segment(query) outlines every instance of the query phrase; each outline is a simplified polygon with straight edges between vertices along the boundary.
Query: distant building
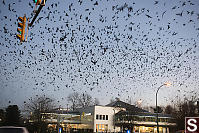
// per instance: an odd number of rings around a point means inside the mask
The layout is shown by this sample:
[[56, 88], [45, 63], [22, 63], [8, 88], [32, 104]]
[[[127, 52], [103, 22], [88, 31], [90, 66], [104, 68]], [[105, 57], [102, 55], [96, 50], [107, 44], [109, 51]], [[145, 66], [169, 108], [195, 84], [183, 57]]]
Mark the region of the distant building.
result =
[[[63, 110], [59, 109], [52, 112], [42, 114], [42, 120], [48, 123], [50, 130], [59, 130], [56, 128], [62, 128], [62, 133], [65, 132], [83, 132], [87, 133], [92, 132], [90, 133], [97, 132], [124, 132], [128, 130], [132, 132], [142, 133], [147, 132], [149, 133], [152, 132], [154, 133], [157, 132], [156, 125], [156, 114], [148, 112], [148, 111], [142, 109], [124, 102], [118, 100], [118, 101], [113, 102], [105, 106], [92, 106], [84, 108], [77, 109], [76, 111], [71, 111]], [[170, 115], [159, 114], [159, 125], [160, 133], [169, 133], [174, 128], [176, 124], [175, 123]]]
[[[125, 108], [125, 110], [119, 111], [119, 112], [115, 114], [115, 125], [118, 127], [120, 127], [120, 131], [124, 131], [129, 130], [132, 132], [143, 133], [147, 132], [148, 133], [152, 132], [155, 133], [157, 132], [156, 124], [157, 126], [156, 119], [156, 114], [154, 113], [152, 113], [137, 107], [121, 101], [116, 101], [107, 105], [108, 106], [109, 106], [117, 108]], [[159, 113], [159, 127], [160, 133], [169, 133], [169, 131], [173, 131], [176, 124], [174, 121], [174, 120], [171, 115], [163, 114]]]

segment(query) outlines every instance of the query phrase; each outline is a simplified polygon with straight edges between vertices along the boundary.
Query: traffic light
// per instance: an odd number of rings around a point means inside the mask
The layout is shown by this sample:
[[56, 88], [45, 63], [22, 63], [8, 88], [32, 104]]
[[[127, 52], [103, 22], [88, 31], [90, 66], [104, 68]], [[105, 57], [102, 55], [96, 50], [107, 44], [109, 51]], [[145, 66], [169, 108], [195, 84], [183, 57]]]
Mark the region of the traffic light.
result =
[[24, 41], [25, 32], [26, 22], [26, 17], [24, 14], [24, 17], [18, 17], [19, 21], [20, 21], [22, 22], [18, 22], [18, 26], [17, 30], [19, 33], [18, 35], [17, 33], [17, 38], [21, 40], [19, 41], [22, 42]]
[[37, 4], [35, 5], [40, 5], [41, 4], [41, 0], [33, 0], [34, 2], [35, 3]]
[[45, 6], [45, 1], [47, 0], [43, 0], [43, 3], [42, 0], [33, 0], [33, 1], [35, 4], [34, 12], [36, 13], [37, 12], [36, 8], [37, 10], [37, 5], [44, 6]]

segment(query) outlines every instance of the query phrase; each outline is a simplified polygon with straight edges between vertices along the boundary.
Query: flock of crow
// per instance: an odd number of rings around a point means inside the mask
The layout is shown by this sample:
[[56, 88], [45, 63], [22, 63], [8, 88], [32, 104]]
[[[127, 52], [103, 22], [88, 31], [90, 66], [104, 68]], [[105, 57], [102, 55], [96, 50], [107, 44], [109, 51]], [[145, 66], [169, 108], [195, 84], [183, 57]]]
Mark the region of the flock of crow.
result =
[[12, 103], [21, 103], [29, 98], [39, 94], [44, 94], [54, 97], [59, 102], [63, 104], [67, 103], [67, 95], [73, 92], [86, 92], [99, 99], [101, 104], [108, 103], [111, 97], [118, 97], [125, 101], [142, 99], [148, 104], [154, 104], [156, 89], [165, 82], [169, 81], [173, 84], [170, 88], [161, 90], [160, 95], [160, 102], [163, 104], [171, 98], [193, 93], [196, 94], [199, 86], [199, 22], [199, 2], [196, 0], [174, 0], [170, 1], [164, 0], [155, 1], [151, 0], [72, 0], [66, 0], [52, 1], [48, 0], [38, 16], [33, 26], [29, 28], [27, 41], [22, 43], [16, 38], [17, 30], [18, 17], [26, 15], [31, 21], [35, 15], [33, 11], [35, 4], [31, 1], [26, 1], [20, 0], [10, 1], [2, 0], [0, 7], [0, 19], [1, 23], [0, 32], [0, 89], [1, 105]]

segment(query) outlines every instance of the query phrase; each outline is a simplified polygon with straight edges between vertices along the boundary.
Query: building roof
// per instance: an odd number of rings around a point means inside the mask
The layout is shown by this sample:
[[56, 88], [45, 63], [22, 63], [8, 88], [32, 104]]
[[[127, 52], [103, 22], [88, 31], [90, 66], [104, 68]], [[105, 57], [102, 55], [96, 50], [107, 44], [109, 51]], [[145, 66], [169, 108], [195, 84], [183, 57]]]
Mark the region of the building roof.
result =
[[135, 112], [135, 113], [139, 113], [146, 112], [147, 114], [148, 111], [142, 109], [137, 107], [134, 105], [129, 104], [119, 100], [118, 100], [116, 101], [115, 101], [111, 103], [106, 105], [107, 106], [112, 107], [116, 107], [125, 108], [127, 112], [128, 111]]
[[74, 111], [66, 109], [63, 109], [57, 108], [55, 109], [54, 109], [48, 112], [49, 113], [63, 114], [80, 114], [79, 111], [76, 110]]
[[[144, 117], [156, 117], [157, 114], [156, 113], [146, 112], [138, 112], [138, 113], [130, 111], [120, 111], [117, 113], [115, 114], [121, 116], [119, 115], [124, 115], [137, 116]], [[169, 114], [166, 114], [158, 113], [158, 116], [163, 118], [166, 117], [170, 118], [173, 116]]]

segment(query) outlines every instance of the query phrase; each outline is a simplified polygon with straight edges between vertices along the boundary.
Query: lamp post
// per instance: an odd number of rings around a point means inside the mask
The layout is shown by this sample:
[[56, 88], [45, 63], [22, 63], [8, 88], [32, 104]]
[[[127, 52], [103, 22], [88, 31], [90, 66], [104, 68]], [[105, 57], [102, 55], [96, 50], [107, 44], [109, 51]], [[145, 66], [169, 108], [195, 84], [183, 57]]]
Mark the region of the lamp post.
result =
[[172, 84], [170, 83], [165, 83], [163, 84], [159, 87], [158, 88], [156, 92], [156, 117], [157, 129], [157, 133], [159, 133], [159, 129], [158, 118], [158, 111], [157, 100], [158, 102], [157, 96], [160, 88], [164, 86], [170, 86]]

